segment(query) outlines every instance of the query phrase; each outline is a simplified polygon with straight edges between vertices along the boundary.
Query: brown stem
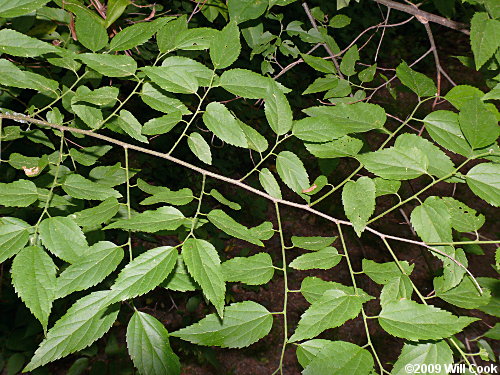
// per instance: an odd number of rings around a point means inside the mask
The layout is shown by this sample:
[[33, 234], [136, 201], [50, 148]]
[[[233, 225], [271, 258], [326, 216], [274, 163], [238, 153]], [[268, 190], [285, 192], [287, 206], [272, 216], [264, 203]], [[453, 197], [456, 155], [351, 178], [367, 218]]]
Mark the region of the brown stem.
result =
[[391, 8], [428, 20], [430, 22], [436, 23], [447, 27], [461, 32], [467, 35], [471, 34], [467, 25], [459, 22], [453, 21], [448, 19], [419, 9], [414, 6], [403, 4], [395, 1], [389, 0], [371, 0], [373, 1]]
[[[345, 79], [344, 78], [340, 70], [340, 67], [334, 53], [326, 43], [323, 44], [323, 45], [325, 49], [331, 58], [337, 70], [338, 74], [341, 79]], [[305, 11], [305, 12], [309, 19], [314, 29], [318, 30], [318, 28], [315, 20], [311, 13], [309, 8], [306, 2], [303, 2], [302, 5]]]

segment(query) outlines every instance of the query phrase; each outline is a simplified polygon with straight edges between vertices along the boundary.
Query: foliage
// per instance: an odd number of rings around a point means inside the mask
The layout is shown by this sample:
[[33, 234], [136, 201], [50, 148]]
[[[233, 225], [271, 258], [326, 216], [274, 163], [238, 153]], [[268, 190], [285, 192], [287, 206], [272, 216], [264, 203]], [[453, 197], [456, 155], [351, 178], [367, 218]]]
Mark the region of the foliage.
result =
[[[346, 374], [403, 373], [407, 364], [470, 364], [477, 355], [488, 358], [488, 340], [498, 338], [498, 326], [476, 338], [479, 355], [470, 348], [467, 327], [488, 315], [498, 315], [498, 282], [490, 277], [476, 277], [467, 267], [498, 241], [486, 239], [478, 232], [491, 218], [492, 207], [500, 207], [499, 120], [500, 12], [494, 1], [424, 1], [426, 9], [470, 24], [470, 52], [459, 60], [483, 74], [485, 84], [455, 84], [442, 66], [429, 21], [414, 7], [399, 2], [394, 9], [418, 15], [412, 20], [429, 39], [431, 49], [411, 63], [412, 56], [388, 59], [391, 69], [376, 59], [384, 53], [384, 32], [395, 26], [385, 22], [366, 28], [378, 12], [377, 0], [322, 2], [316, 8], [291, 0], [165, 1], [161, 4], [124, 0], [7, 0], [0, 3], [0, 163], [0, 260], [11, 272], [1, 274], [37, 321], [26, 328], [38, 346], [20, 349], [4, 342], [8, 373], [33, 371], [76, 352], [79, 356], [67, 373], [80, 374], [88, 365], [96, 341], [106, 336], [108, 354], [114, 351], [109, 331], [116, 322], [126, 329], [126, 344], [130, 358], [140, 374], [181, 374], [184, 347], [244, 348], [268, 336], [277, 319], [283, 319], [283, 345], [275, 373], [285, 373], [285, 351], [293, 347], [304, 374]], [[203, 313], [173, 326], [147, 304], [156, 289], [187, 299], [186, 308]], [[283, 279], [283, 310], [252, 301], [234, 297], [233, 282], [249, 289], [269, 285]], [[375, 317], [380, 330], [401, 340], [402, 352], [391, 366], [383, 362], [368, 321]], [[433, 291], [427, 295], [415, 282], [416, 260], [404, 256], [410, 246], [419, 246], [431, 268]], [[329, 331], [354, 319], [361, 321], [366, 337], [356, 344], [333, 338]], [[362, 260], [352, 256], [351, 245], [364, 239], [377, 240], [392, 260], [381, 264], [375, 254], [365, 253]], [[387, 234], [378, 229], [400, 210], [411, 229], [407, 236]], [[297, 322], [290, 326], [288, 297], [299, 292], [309, 304]], [[306, 231], [284, 225], [288, 216], [305, 214], [324, 221]], [[348, 285], [314, 276], [317, 269], [334, 279], [338, 268], [345, 266], [352, 282]], [[378, 48], [362, 35], [352, 38], [356, 30], [384, 29]], [[390, 95], [416, 104], [410, 109], [399, 106], [405, 120], [394, 115]], [[435, 80], [416, 64], [428, 55], [434, 56]], [[252, 249], [230, 257], [223, 246], [226, 240]], [[362, 277], [381, 286], [378, 297], [360, 287]], [[435, 15], [433, 21], [463, 32], [463, 24]], [[302, 274], [300, 291], [289, 288], [290, 274]], [[455, 189], [468, 199], [464, 203], [454, 195]], [[498, 272], [499, 252], [497, 248], [494, 269]], [[348, 17], [363, 9], [365, 17]], [[269, 250], [279, 242], [278, 256]], [[272, 213], [264, 215], [266, 200]], [[300, 75], [287, 75], [300, 68]]]

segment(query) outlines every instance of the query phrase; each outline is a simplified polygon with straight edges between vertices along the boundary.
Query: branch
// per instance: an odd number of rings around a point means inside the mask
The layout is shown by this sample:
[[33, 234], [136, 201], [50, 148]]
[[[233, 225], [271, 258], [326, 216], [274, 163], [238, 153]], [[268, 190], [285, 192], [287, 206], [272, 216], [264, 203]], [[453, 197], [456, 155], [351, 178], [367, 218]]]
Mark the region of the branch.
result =
[[427, 20], [431, 22], [439, 24], [447, 27], [461, 32], [467, 35], [471, 34], [466, 24], [454, 21], [419, 9], [414, 6], [403, 4], [395, 1], [389, 0], [371, 0], [375, 2], [386, 6]]
[[[260, 196], [274, 203], [297, 208], [323, 218], [338, 225], [354, 226], [351, 222], [336, 218], [317, 210], [306, 204], [301, 204], [283, 199], [275, 198], [268, 194], [252, 187], [240, 181], [212, 172], [179, 159], [167, 154], [125, 142], [88, 130], [81, 129], [55, 124], [42, 120], [34, 119], [28, 116], [20, 115], [13, 115], [0, 113], [0, 119], [9, 119], [21, 123], [30, 123], [59, 130], [63, 132], [77, 133], [91, 137], [132, 150], [158, 157], [172, 162], [199, 173], [205, 176], [211, 177], [217, 180], [223, 181], [236, 186]], [[472, 278], [480, 292], [481, 288], [472, 274], [465, 266], [454, 258], [422, 241], [418, 241], [385, 234], [367, 226], [365, 230], [374, 234], [382, 239], [389, 239], [421, 246], [448, 258], [460, 267], [464, 269]]]
[[[325, 49], [332, 59], [333, 62], [337, 70], [339, 76], [342, 80], [344, 78], [340, 70], [340, 67], [338, 63], [334, 53], [326, 43], [322, 43]], [[311, 24], [315, 30], [319, 30], [318, 29], [315, 19], [311, 13], [309, 8], [306, 2], [303, 2], [302, 5], [311, 23]]]

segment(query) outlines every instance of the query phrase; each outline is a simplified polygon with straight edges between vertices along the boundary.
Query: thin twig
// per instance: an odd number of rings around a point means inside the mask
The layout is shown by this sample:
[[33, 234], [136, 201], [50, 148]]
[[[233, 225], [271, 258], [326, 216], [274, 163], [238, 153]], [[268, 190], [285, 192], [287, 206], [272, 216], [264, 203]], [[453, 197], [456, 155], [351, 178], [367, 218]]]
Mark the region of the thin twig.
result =
[[419, 20], [424, 26], [426, 30], [431, 47], [434, 57], [436, 69], [437, 79], [437, 95], [433, 105], [434, 108], [437, 104], [440, 96], [441, 90], [441, 73], [453, 86], [457, 85], [449, 76], [442, 67], [437, 49], [431, 28], [429, 24], [426, 20]]
[[[327, 52], [330, 56], [337, 70], [338, 76], [342, 79], [344, 78], [340, 70], [340, 67], [334, 53], [326, 43], [323, 43], [323, 46]], [[318, 27], [314, 18], [310, 11], [310, 10], [306, 2], [303, 2], [302, 5], [311, 23], [311, 24], [315, 30], [318, 30]]]
[[[378, 56], [385, 34], [385, 32], [386, 28], [383, 28], [382, 30], [382, 34], [379, 43], [378, 43], [374, 59], [374, 62], [376, 62], [378, 58]], [[391, 8], [388, 8], [386, 17], [384, 21], [384, 25], [387, 25], [390, 14]]]

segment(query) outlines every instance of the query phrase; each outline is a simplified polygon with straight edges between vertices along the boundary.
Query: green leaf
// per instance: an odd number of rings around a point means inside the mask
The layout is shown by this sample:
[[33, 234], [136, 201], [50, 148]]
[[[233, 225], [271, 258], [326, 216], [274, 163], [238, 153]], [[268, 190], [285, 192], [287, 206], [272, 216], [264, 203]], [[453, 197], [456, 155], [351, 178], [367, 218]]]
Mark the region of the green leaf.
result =
[[154, 210], [145, 211], [135, 215], [128, 219], [120, 219], [103, 229], [113, 229], [117, 228], [126, 230], [147, 232], [148, 233], [153, 233], [162, 230], [176, 230], [180, 225], [184, 224], [186, 220], [183, 214], [177, 208], [165, 206]]
[[269, 145], [265, 137], [261, 135], [258, 131], [251, 127], [252, 126], [247, 125], [238, 119], [239, 125], [243, 131], [247, 140], [248, 145], [247, 147], [260, 153], [266, 151]]
[[174, 269], [162, 283], [161, 286], [167, 289], [184, 292], [187, 291], [193, 291], [200, 288], [199, 287], [189, 274], [187, 270], [181, 254], [178, 254], [176, 266], [175, 265]]
[[116, 298], [122, 300], [131, 299], [147, 293], [157, 287], [169, 274], [173, 269], [177, 261], [177, 252], [176, 248], [169, 246], [163, 246], [149, 250], [137, 257], [125, 266], [120, 273], [111, 288], [115, 293]]
[[500, 30], [500, 22], [497, 20], [490, 19], [487, 13], [481, 12], [476, 12], [471, 20], [470, 40], [475, 62], [476, 68], [478, 70], [494, 55], [500, 44], [499, 38]]
[[397, 301], [401, 299], [411, 299], [414, 289], [411, 281], [409, 277], [400, 273], [401, 276], [390, 279], [390, 281], [384, 285], [381, 291], [380, 296], [380, 301], [381, 307], [391, 302]]
[[192, 94], [197, 92], [199, 85], [198, 81], [195, 75], [189, 74], [186, 70], [173, 68], [169, 66], [163, 66], [159, 67], [147, 66], [142, 69], [151, 80], [155, 84], [159, 86], [164, 90], [174, 93]]
[[375, 183], [368, 177], [365, 176], [360, 178], [355, 182], [349, 181], [345, 184], [342, 193], [342, 200], [346, 216], [351, 221], [358, 236], [360, 236], [364, 229], [368, 220], [375, 210], [375, 200], [376, 194]]
[[203, 120], [208, 129], [214, 133], [218, 137], [226, 143], [239, 147], [247, 148], [248, 144], [246, 139], [245, 134], [239, 125], [236, 119], [223, 104], [216, 102], [210, 102], [207, 106], [203, 116]]
[[[78, 12], [75, 23], [75, 29], [78, 40], [84, 47], [95, 52], [105, 47], [108, 42], [108, 35], [106, 30], [99, 17], [94, 12], [88, 11], [90, 12]], [[111, 55], [102, 55], [106, 57]]]
[[217, 34], [217, 30], [211, 28], [203, 27], [198, 28], [186, 29], [176, 34], [174, 38], [174, 42], [171, 49], [194, 50], [201, 50], [208, 49], [210, 46], [212, 41]]
[[[344, 129], [338, 127], [329, 116], [321, 115], [323, 116], [312, 117], [308, 117], [294, 122], [293, 127], [293, 135], [304, 141], [313, 142], [325, 142], [334, 140], [343, 136], [346, 134]], [[323, 145], [313, 145], [317, 147]]]
[[293, 153], [289, 151], [283, 151], [278, 154], [276, 161], [276, 166], [278, 174], [285, 184], [293, 191], [300, 194], [305, 189], [309, 188], [310, 184], [308, 175], [301, 160]]
[[126, 8], [131, 2], [131, 0], [109, 0], [107, 5], [106, 16], [106, 27], [108, 27], [114, 23], [124, 12]]
[[[219, 256], [214, 246], [205, 240], [195, 239], [187, 239], [182, 246], [182, 254], [184, 262], [190, 274], [196, 282], [200, 285], [205, 296], [214, 305], [217, 310], [218, 315], [222, 318], [224, 313], [225, 291], [225, 284], [224, 275]], [[214, 319], [219, 322], [218, 318], [214, 315], [208, 315], [213, 317], [208, 320]]]
[[348, 104], [352, 102], [356, 102], [365, 98], [367, 94], [363, 91], [359, 90], [354, 94], [352, 98], [346, 98], [350, 93], [351, 95], [352, 87], [348, 80], [344, 79], [339, 79], [337, 85], [327, 91], [324, 95], [323, 99], [340, 98], [338, 99], [330, 100], [331, 102], [335, 102]]
[[433, 196], [426, 199], [424, 203], [414, 209], [411, 214], [411, 223], [417, 233], [422, 240], [426, 242], [453, 242], [452, 232], [451, 216], [445, 203], [438, 197]]
[[266, 95], [265, 102], [265, 114], [271, 128], [277, 135], [282, 135], [288, 132], [292, 127], [293, 116], [291, 108], [286, 97], [277, 86], [273, 85]]
[[[368, 259], [362, 259], [362, 266], [363, 272], [375, 282], [384, 285], [390, 283], [393, 279], [398, 278], [403, 274], [396, 263], [394, 262], [378, 263]], [[404, 275], [409, 276], [412, 272], [414, 268], [414, 264], [410, 264], [404, 260], [399, 262], [404, 271]]]
[[352, 287], [346, 286], [342, 284], [335, 282], [329, 281], [325, 281], [319, 278], [315, 277], [307, 277], [303, 279], [301, 286], [300, 292], [309, 303], [314, 303], [320, 299], [326, 291], [330, 290], [339, 291], [349, 295], [356, 295], [360, 297], [363, 303], [374, 298], [370, 296], [358, 287], [356, 290]]
[[[219, 81], [219, 85], [234, 95], [244, 97], [244, 98], [255, 99], [266, 98], [269, 92], [273, 92], [273, 86], [277, 84], [270, 78], [248, 70], [242, 69], [232, 69], [224, 72], [221, 76]], [[289, 92], [284, 90], [281, 86], [277, 85], [284, 93]]]
[[228, 0], [227, 5], [229, 13], [230, 20], [235, 22], [238, 24], [244, 22], [248, 20], [255, 19], [262, 15], [265, 11], [268, 5], [269, 1], [267, 0]]
[[336, 73], [336, 69], [332, 61], [326, 60], [322, 58], [313, 56], [306, 54], [301, 54], [301, 56], [305, 63], [306, 63], [317, 71], [325, 73], [330, 73], [334, 74]]
[[220, 319], [216, 314], [212, 314], [208, 315], [197, 323], [173, 333], [170, 335], [199, 345], [212, 346], [217, 346], [225, 348], [240, 348], [248, 346], [259, 340], [265, 336], [270, 332], [273, 322], [272, 314], [264, 306], [252, 301], [244, 301], [227, 306], [225, 310], [224, 318]]
[[281, 190], [279, 185], [274, 176], [268, 168], [262, 168], [259, 173], [259, 179], [260, 183], [266, 192], [266, 193], [275, 198], [282, 199]]
[[350, 47], [344, 55], [341, 61], [340, 66], [340, 71], [349, 77], [350, 76], [354, 75], [356, 73], [355, 66], [357, 60], [358, 62], [359, 58], [359, 54], [357, 45], [352, 45], [354, 46]]
[[75, 263], [86, 257], [89, 252], [87, 241], [81, 228], [76, 224], [74, 220], [68, 217], [50, 217], [42, 221], [39, 226], [39, 232], [40, 238], [44, 246], [52, 253], [61, 259], [69, 263]]
[[302, 94], [303, 95], [311, 94], [316, 93], [327, 91], [336, 88], [339, 84], [339, 78], [334, 75], [327, 75], [326, 77], [322, 77], [318, 78], [311, 84], [310, 84]]
[[163, 375], [167, 374], [171, 375], [180, 374], [180, 365], [179, 358], [172, 350], [169, 343], [169, 334], [162, 323], [150, 315], [136, 310], [129, 322], [126, 334], [127, 345], [130, 356], [139, 373], [143, 375]]
[[[359, 153], [363, 146], [363, 141], [346, 135], [339, 138], [330, 142], [318, 144], [305, 144], [306, 149], [313, 155], [319, 158], [337, 158], [349, 156], [353, 157]], [[318, 134], [317, 137], [321, 137], [323, 135]], [[305, 131], [303, 134], [306, 135]]]
[[26, 180], [18, 180], [11, 183], [0, 183], [0, 205], [11, 207], [26, 207], [34, 203], [38, 199], [38, 195], [36, 185], [32, 181]]
[[70, 154], [73, 159], [80, 164], [87, 166], [93, 165], [99, 158], [103, 156], [113, 148], [109, 145], [104, 145], [102, 146], [93, 146], [76, 149], [74, 148], [70, 149]]
[[298, 270], [321, 269], [329, 269], [334, 267], [341, 261], [342, 257], [334, 247], [327, 247], [320, 250], [310, 253], [303, 254], [294, 259], [289, 265], [290, 267]]
[[85, 348], [104, 335], [111, 327], [116, 320], [119, 311], [118, 308], [107, 308], [112, 301], [113, 291], [98, 291], [84, 297], [75, 302], [63, 317], [59, 319], [49, 331], [46, 337], [42, 342], [29, 363], [23, 371], [25, 372], [33, 370], [48, 363]]
[[29, 240], [30, 230], [30, 225], [22, 220], [15, 218], [2, 217], [0, 220], [0, 263], [2, 263], [22, 250]]
[[[91, 129], [95, 129], [101, 125], [103, 121], [103, 115], [101, 110], [98, 106], [87, 104], [80, 104], [72, 103], [71, 108], [76, 115]], [[73, 152], [77, 152], [76, 150]]]
[[[435, 285], [439, 287], [442, 292], [446, 291], [458, 285], [462, 280], [466, 272], [464, 268], [455, 263], [452, 259], [443, 256], [439, 254], [433, 254], [443, 261], [443, 275], [436, 278]], [[464, 251], [461, 249], [455, 249], [450, 246], [433, 246], [433, 248], [440, 248], [448, 255], [455, 260], [460, 263], [466, 268], [468, 264], [468, 261]]]
[[351, 23], [351, 19], [349, 16], [342, 14], [337, 14], [331, 18], [329, 22], [329, 26], [335, 28], [342, 28], [347, 26]]
[[36, 57], [48, 53], [53, 53], [58, 51], [57, 48], [50, 44], [28, 36], [19, 32], [9, 29], [2, 29], [0, 32], [0, 53], [4, 53], [12, 56], [31, 57]]
[[142, 180], [138, 178], [138, 187], [142, 190], [148, 193], [153, 195], [147, 198], [140, 202], [140, 204], [145, 205], [155, 204], [160, 203], [167, 203], [177, 205], [185, 205], [191, 202], [194, 198], [192, 191], [188, 188], [184, 188], [177, 191], [173, 191], [166, 187], [156, 186], [153, 187], [149, 185]]
[[490, 204], [496, 207], [500, 206], [500, 164], [488, 163], [482, 163], [475, 166], [466, 174], [466, 181], [470, 189], [478, 196]]
[[124, 77], [134, 75], [137, 69], [137, 63], [132, 57], [125, 55], [94, 54], [91, 53], [78, 54], [79, 59], [88, 66], [105, 76], [112, 77]]
[[86, 102], [98, 106], [102, 106], [113, 105], [116, 103], [119, 90], [117, 87], [107, 86], [99, 88], [95, 90], [91, 90], [84, 86], [79, 86], [74, 95], [72, 99], [72, 103], [80, 101]]
[[137, 23], [125, 28], [118, 33], [113, 38], [110, 43], [110, 51], [122, 51], [130, 49], [143, 44], [149, 40], [156, 32], [160, 28], [162, 27], [164, 22], [164, 18], [161, 18], [162, 23], [156, 21], [150, 22], [145, 22]]
[[421, 73], [415, 71], [410, 68], [404, 60], [396, 69], [396, 74], [401, 83], [409, 88], [420, 97], [428, 97], [436, 95], [437, 89], [435, 85], [433, 80]]
[[212, 85], [215, 78], [217, 77], [213, 71], [204, 65], [195, 60], [184, 57], [178, 56], [172, 56], [167, 58], [163, 61], [161, 66], [175, 70], [178, 74], [182, 73], [189, 76], [194, 76], [200, 86], [208, 87]]
[[265, 253], [259, 253], [249, 257], [236, 257], [222, 263], [222, 269], [225, 276], [225, 280], [229, 282], [241, 282], [250, 285], [260, 285], [268, 283], [272, 278], [274, 274], [274, 270], [272, 260], [269, 254]]
[[338, 237], [304, 237], [292, 236], [291, 239], [293, 246], [303, 249], [310, 250], [320, 250], [325, 248], [331, 245]]
[[475, 97], [468, 100], [460, 112], [458, 116], [460, 127], [470, 145], [475, 149], [487, 146], [495, 142], [500, 134], [500, 128], [498, 125], [498, 121], [495, 115], [487, 109], [483, 102], [479, 98]]
[[401, 353], [392, 370], [390, 375], [408, 375], [408, 368], [432, 368], [436, 370], [432, 373], [443, 375], [449, 374], [448, 373], [445, 366], [451, 366], [453, 363], [453, 353], [445, 340], [432, 343], [413, 343], [409, 342], [405, 343]]
[[486, 305], [490, 302], [491, 296], [490, 289], [482, 288], [482, 294], [479, 293], [475, 285], [469, 275], [466, 275], [457, 286], [447, 290], [442, 290], [440, 283], [442, 279], [438, 278], [434, 279], [436, 294], [436, 296], [453, 305], [467, 309], [475, 309], [481, 306]]
[[158, 47], [161, 53], [169, 52], [175, 50], [177, 46], [177, 38], [185, 32], [187, 31], [187, 16], [183, 15], [169, 22], [161, 28], [158, 32], [156, 37], [157, 41]]
[[45, 167], [49, 164], [48, 155], [44, 155], [41, 157], [29, 157], [16, 153], [10, 154], [8, 163], [14, 168], [25, 171], [24, 172], [27, 176], [31, 177], [39, 175]]
[[476, 97], [480, 99], [485, 95], [481, 90], [476, 87], [467, 85], [458, 85], [449, 90], [445, 96], [446, 100], [452, 104], [456, 109], [461, 110], [466, 106], [468, 101]]
[[33, 314], [42, 324], [44, 331], [47, 331], [48, 320], [52, 306], [56, 285], [56, 267], [50, 256], [39, 246], [31, 246], [25, 248], [18, 253], [14, 259], [12, 265], [12, 282], [17, 294]]
[[190, 134], [187, 142], [190, 149], [201, 161], [209, 165], [213, 164], [212, 163], [212, 159], [210, 147], [201, 134], [197, 133], [198, 132], [194, 132]]
[[359, 78], [361, 82], [371, 82], [373, 79], [376, 72], [377, 64], [375, 64], [363, 70], [358, 73], [358, 78]]
[[459, 125], [458, 114], [450, 111], [441, 110], [432, 112], [425, 117], [424, 122], [426, 129], [433, 140], [443, 147], [451, 151], [462, 155], [466, 157], [470, 157], [474, 154], [472, 149], [465, 138]]
[[289, 341], [294, 342], [315, 337], [327, 329], [338, 327], [343, 324], [348, 320], [355, 318], [360, 312], [362, 307], [363, 299], [358, 296], [348, 294], [339, 290], [327, 290], [319, 299], [312, 303], [310, 307], [302, 315], [294, 334], [290, 337]]
[[496, 19], [500, 18], [500, 7], [498, 3], [494, 0], [482, 0], [480, 3], [484, 6], [492, 18], [496, 18]]
[[427, 173], [429, 162], [423, 151], [415, 147], [404, 150], [395, 147], [392, 147], [356, 156], [367, 170], [385, 179], [404, 180], [413, 179]]
[[230, 22], [220, 31], [213, 38], [210, 48], [210, 57], [215, 68], [218, 69], [223, 69], [228, 67], [235, 62], [239, 55], [241, 50], [240, 35], [238, 27], [235, 22]]
[[[94, 180], [98, 183], [105, 186], [112, 187], [123, 184], [127, 181], [127, 174], [126, 169], [122, 167], [120, 162], [115, 163], [117, 164], [106, 166], [99, 166], [92, 169], [89, 173], [89, 177]], [[131, 169], [129, 167], [128, 175], [128, 179], [132, 178], [136, 174], [137, 170]]]
[[156, 86], [147, 82], [143, 84], [141, 95], [142, 101], [152, 108], [165, 113], [180, 112], [183, 116], [192, 113], [181, 101], [171, 96], [171, 94], [165, 92]]
[[74, 174], [70, 174], [65, 180], [62, 185], [63, 190], [69, 195], [73, 197], [78, 199], [97, 200], [104, 200], [110, 197], [120, 198], [122, 195], [117, 191], [111, 188], [101, 184], [93, 182], [87, 179], [80, 175]]
[[394, 194], [398, 194], [397, 193], [401, 186], [401, 181], [395, 180], [388, 180], [377, 177], [376, 178], [372, 180], [374, 181], [376, 189], [376, 197], [384, 195]]
[[373, 129], [378, 129], [382, 128], [386, 120], [386, 114], [383, 108], [374, 104], [360, 102], [352, 104], [339, 104], [335, 106], [322, 106], [306, 108], [303, 112], [312, 117], [323, 116], [328, 116], [332, 124], [331, 126], [338, 128], [339, 132], [344, 133], [340, 135], [366, 132]]
[[451, 217], [451, 223], [453, 228], [460, 232], [471, 232], [476, 231], [481, 228], [485, 221], [485, 217], [481, 214], [477, 215], [477, 212], [463, 203], [453, 198], [449, 197], [443, 197], [441, 198], [446, 205], [448, 209], [449, 213]]
[[31, 89], [43, 92], [49, 92], [52, 94], [56, 94], [59, 85], [57, 81], [48, 79], [41, 75], [27, 71], [24, 71], [20, 69], [13, 63], [5, 59], [0, 59], [0, 84], [5, 86]]
[[413, 301], [403, 299], [398, 301], [389, 303], [383, 307], [378, 319], [379, 323], [385, 331], [394, 336], [414, 341], [421, 340], [439, 340], [443, 338], [449, 337], [459, 332], [465, 327], [478, 319], [464, 316], [458, 317], [453, 315], [449, 312], [430, 305], [419, 304]]
[[22, 16], [26, 14], [30, 13], [40, 8], [50, 0], [4, 0], [0, 5], [0, 17], [5, 18], [10, 18]]
[[455, 168], [453, 163], [449, 157], [445, 153], [432, 143], [427, 140], [426, 139], [415, 134], [403, 134], [398, 136], [395, 142], [395, 147], [403, 151], [407, 150], [414, 147], [420, 150], [426, 156], [427, 160], [431, 161], [428, 166], [428, 173], [439, 178], [441, 178], [453, 172]]
[[87, 255], [68, 267], [58, 276], [55, 291], [55, 298], [62, 298], [76, 291], [84, 290], [96, 285], [102, 281], [112, 272], [116, 269], [122, 260], [124, 255], [123, 249], [108, 241], [102, 241], [95, 244], [88, 249]]
[[[492, 90], [482, 96], [482, 100], [484, 101], [493, 100], [499, 100], [500, 98], [500, 83], [498, 83]], [[479, 91], [482, 93], [482, 91], [478, 90]], [[500, 11], [500, 6], [499, 9]]]
[[478, 277], [477, 280], [481, 286], [487, 288], [491, 291], [492, 297], [487, 305], [481, 306], [480, 305], [479, 309], [487, 314], [498, 317], [500, 317], [500, 282], [498, 279], [487, 277]]
[[[359, 375], [368, 375], [372, 372], [374, 363], [373, 358], [369, 351], [349, 342], [337, 341], [331, 341], [323, 340], [327, 341], [321, 345], [318, 351], [314, 353], [315, 355], [310, 358], [301, 374], [306, 375], [327, 374], [332, 375], [354, 374]], [[307, 346], [310, 341], [300, 344], [299, 348]], [[331, 361], [333, 357], [336, 361]]]
[[301, 366], [305, 368], [319, 353], [329, 345], [333, 343], [332, 341], [324, 339], [313, 339], [304, 342], [298, 345], [296, 351], [297, 359]]
[[218, 228], [229, 235], [246, 241], [259, 246], [264, 246], [257, 235], [246, 227], [240, 224], [233, 219], [222, 210], [217, 209], [209, 212], [207, 216], [208, 220]]
[[208, 193], [220, 203], [225, 205], [235, 210], [239, 210], [241, 209], [241, 205], [237, 203], [231, 201], [226, 198], [219, 192], [215, 189], [210, 189], [212, 190]]
[[139, 141], [144, 143], [148, 143], [148, 139], [142, 133], [142, 126], [132, 113], [126, 110], [122, 109], [119, 114], [119, 117], [115, 118], [112, 122], [115, 126], [116, 125], [131, 137]]
[[167, 133], [177, 125], [182, 119], [181, 112], [174, 112], [169, 114], [156, 118], [150, 120], [145, 123], [142, 129], [142, 134], [148, 135], [152, 135], [163, 134]]
[[500, 340], [500, 323], [496, 323], [494, 327], [487, 331], [483, 336], [494, 340]]
[[273, 229], [273, 225], [270, 221], [266, 221], [257, 226], [253, 227], [254, 228], [249, 228], [251, 235], [256, 237], [260, 239], [261, 240], [268, 240], [274, 236], [275, 230]]

